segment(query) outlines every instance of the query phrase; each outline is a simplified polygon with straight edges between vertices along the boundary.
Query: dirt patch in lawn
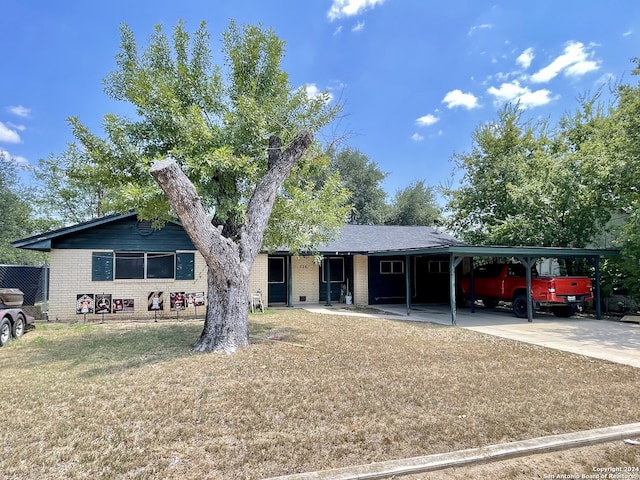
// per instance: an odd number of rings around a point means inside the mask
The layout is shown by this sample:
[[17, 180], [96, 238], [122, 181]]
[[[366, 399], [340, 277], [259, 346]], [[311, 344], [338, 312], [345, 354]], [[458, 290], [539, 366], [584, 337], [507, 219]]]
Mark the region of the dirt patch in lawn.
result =
[[252, 345], [230, 356], [193, 354], [190, 349], [203, 326], [198, 322], [44, 325], [0, 351], [3, 373], [0, 380], [1, 405], [6, 414], [0, 434], [0, 471], [11, 478], [243, 478], [252, 479], [432, 454], [554, 434], [635, 422], [640, 418], [638, 397], [639, 369], [454, 328], [359, 317], [315, 314], [294, 308], [251, 315]]

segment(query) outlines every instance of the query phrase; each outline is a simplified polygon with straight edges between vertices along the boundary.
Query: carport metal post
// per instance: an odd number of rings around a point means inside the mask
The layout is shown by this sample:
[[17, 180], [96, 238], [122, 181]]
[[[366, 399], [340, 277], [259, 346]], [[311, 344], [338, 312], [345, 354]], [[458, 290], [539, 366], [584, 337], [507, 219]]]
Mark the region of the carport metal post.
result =
[[407, 316], [410, 316], [411, 312], [411, 282], [410, 261], [411, 257], [408, 255], [406, 255], [405, 260], [406, 267], [405, 270], [406, 294], [406, 298]]
[[331, 283], [330, 278], [331, 280], [330, 258], [328, 255], [325, 260], [325, 279], [327, 284], [326, 289], [327, 298], [326, 301], [325, 306], [332, 306], [331, 297]]
[[450, 253], [450, 299], [451, 317], [452, 325], [456, 325], [456, 318], [457, 314], [456, 307], [456, 268], [460, 263], [464, 257], [457, 257], [452, 253]]
[[587, 257], [589, 261], [594, 267], [595, 279], [595, 285], [594, 300], [597, 320], [602, 318], [601, 303], [600, 280], [601, 282], [600, 273], [600, 256], [595, 256], [593, 257]]
[[470, 285], [471, 307], [471, 313], [475, 313], [475, 283], [474, 266], [473, 257], [470, 257]]
[[287, 307], [293, 307], [292, 276], [292, 256], [289, 254], [286, 258], [287, 266]]
[[532, 279], [531, 274], [531, 270], [532, 266], [536, 263], [536, 259], [532, 257], [522, 257], [518, 256], [517, 259], [525, 266], [526, 272], [526, 288], [527, 310], [527, 316], [528, 322], [533, 322], [533, 308], [531, 294], [531, 288], [532, 290], [531, 281]]

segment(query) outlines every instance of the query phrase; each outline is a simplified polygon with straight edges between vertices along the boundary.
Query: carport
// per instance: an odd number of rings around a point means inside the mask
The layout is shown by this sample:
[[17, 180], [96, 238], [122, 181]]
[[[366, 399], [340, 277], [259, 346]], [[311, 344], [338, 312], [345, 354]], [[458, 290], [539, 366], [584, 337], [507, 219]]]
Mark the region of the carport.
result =
[[[448, 255], [450, 260], [449, 279], [451, 318], [451, 324], [456, 326], [456, 267], [466, 258], [471, 258], [471, 272], [473, 272], [473, 257], [492, 257], [515, 258], [525, 267], [526, 273], [527, 299], [527, 316], [528, 322], [533, 322], [533, 305], [531, 297], [531, 268], [539, 258], [586, 258], [594, 269], [595, 277], [594, 281], [595, 287], [594, 296], [595, 300], [596, 318], [601, 319], [600, 282], [600, 258], [606, 256], [615, 256], [621, 254], [619, 249], [590, 249], [555, 247], [530, 247], [453, 245], [416, 250], [393, 251], [394, 254], [405, 254], [407, 259], [406, 280], [406, 299], [407, 315], [411, 315], [411, 286], [410, 257], [417, 255]], [[392, 252], [376, 252], [375, 255], [387, 255]], [[474, 310], [474, 297], [472, 288], [472, 313]]]

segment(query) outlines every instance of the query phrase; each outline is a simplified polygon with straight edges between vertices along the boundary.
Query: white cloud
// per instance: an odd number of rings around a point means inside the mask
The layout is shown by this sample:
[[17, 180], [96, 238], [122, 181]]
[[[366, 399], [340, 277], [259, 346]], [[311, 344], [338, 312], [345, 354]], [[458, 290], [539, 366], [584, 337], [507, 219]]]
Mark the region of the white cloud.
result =
[[365, 23], [363, 20], [362, 22], [358, 22], [352, 29], [352, 32], [355, 32], [360, 31], [364, 29]]
[[416, 142], [419, 142], [423, 140], [424, 138], [423, 136], [417, 133], [414, 133], [411, 137], [412, 140]]
[[20, 131], [22, 132], [26, 130], [26, 126], [22, 125], [15, 124], [11, 122], [7, 122], [7, 126], [15, 130]]
[[579, 42], [569, 42], [565, 47], [564, 52], [548, 65], [531, 76], [532, 81], [538, 83], [548, 82], [564, 71], [565, 76], [578, 76], [599, 69], [600, 65], [598, 61], [591, 60], [592, 53], [588, 51], [583, 43]]
[[533, 52], [533, 48], [528, 48], [518, 56], [516, 60], [516, 63], [526, 70], [530, 66], [532, 61], [535, 57]]
[[447, 93], [441, 103], [447, 104], [447, 108], [451, 109], [459, 106], [468, 109], [478, 108], [478, 100], [476, 96], [470, 93], [465, 93], [458, 89], [456, 89]]
[[472, 35], [473, 34], [478, 30], [490, 29], [494, 27], [490, 24], [480, 24], [482, 25], [472, 26], [470, 29], [468, 33], [468, 35]]
[[333, 95], [331, 93], [322, 91], [319, 89], [315, 83], [310, 83], [300, 87], [303, 88], [308, 98], [313, 99], [320, 97], [325, 97], [325, 103], [329, 103], [333, 99]]
[[369, 9], [373, 8], [377, 5], [383, 4], [385, 0], [334, 0], [327, 14], [328, 19], [331, 21], [345, 17], [355, 16], [360, 14]]
[[530, 108], [547, 104], [552, 102], [551, 93], [548, 89], [543, 89], [532, 91], [527, 87], [522, 87], [518, 81], [514, 81], [510, 83], [503, 83], [499, 88], [491, 87], [486, 91], [495, 98], [494, 104], [498, 105], [509, 102], [515, 103], [518, 102], [522, 108]]
[[7, 161], [21, 167], [25, 168], [31, 166], [26, 158], [19, 156], [12, 156], [7, 150], [0, 149], [0, 160]]
[[22, 117], [27, 117], [30, 115], [31, 111], [30, 109], [20, 105], [17, 106], [12, 106], [8, 107], [8, 111], [14, 114], [15, 115]]
[[13, 130], [8, 126], [1, 122], [0, 123], [0, 142], [5, 143], [19, 143], [21, 140], [19, 134], [14, 130]]
[[423, 127], [427, 127], [432, 125], [436, 123], [440, 120], [439, 118], [431, 114], [428, 114], [423, 116], [416, 119], [416, 124], [419, 126]]

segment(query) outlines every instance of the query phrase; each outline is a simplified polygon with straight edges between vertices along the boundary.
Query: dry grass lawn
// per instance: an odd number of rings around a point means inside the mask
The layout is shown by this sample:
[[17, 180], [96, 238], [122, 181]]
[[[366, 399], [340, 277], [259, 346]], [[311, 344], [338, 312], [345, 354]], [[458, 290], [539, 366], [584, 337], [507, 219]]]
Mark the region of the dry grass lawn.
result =
[[552, 434], [637, 422], [640, 418], [638, 369], [454, 328], [367, 318], [313, 314], [299, 309], [284, 309], [251, 316], [252, 345], [231, 356], [192, 354], [189, 348], [201, 331], [201, 322], [90, 324], [41, 324], [22, 338], [0, 349], [0, 405], [4, 414], [0, 435], [0, 473], [8, 478], [252, 479], [444, 452]]

